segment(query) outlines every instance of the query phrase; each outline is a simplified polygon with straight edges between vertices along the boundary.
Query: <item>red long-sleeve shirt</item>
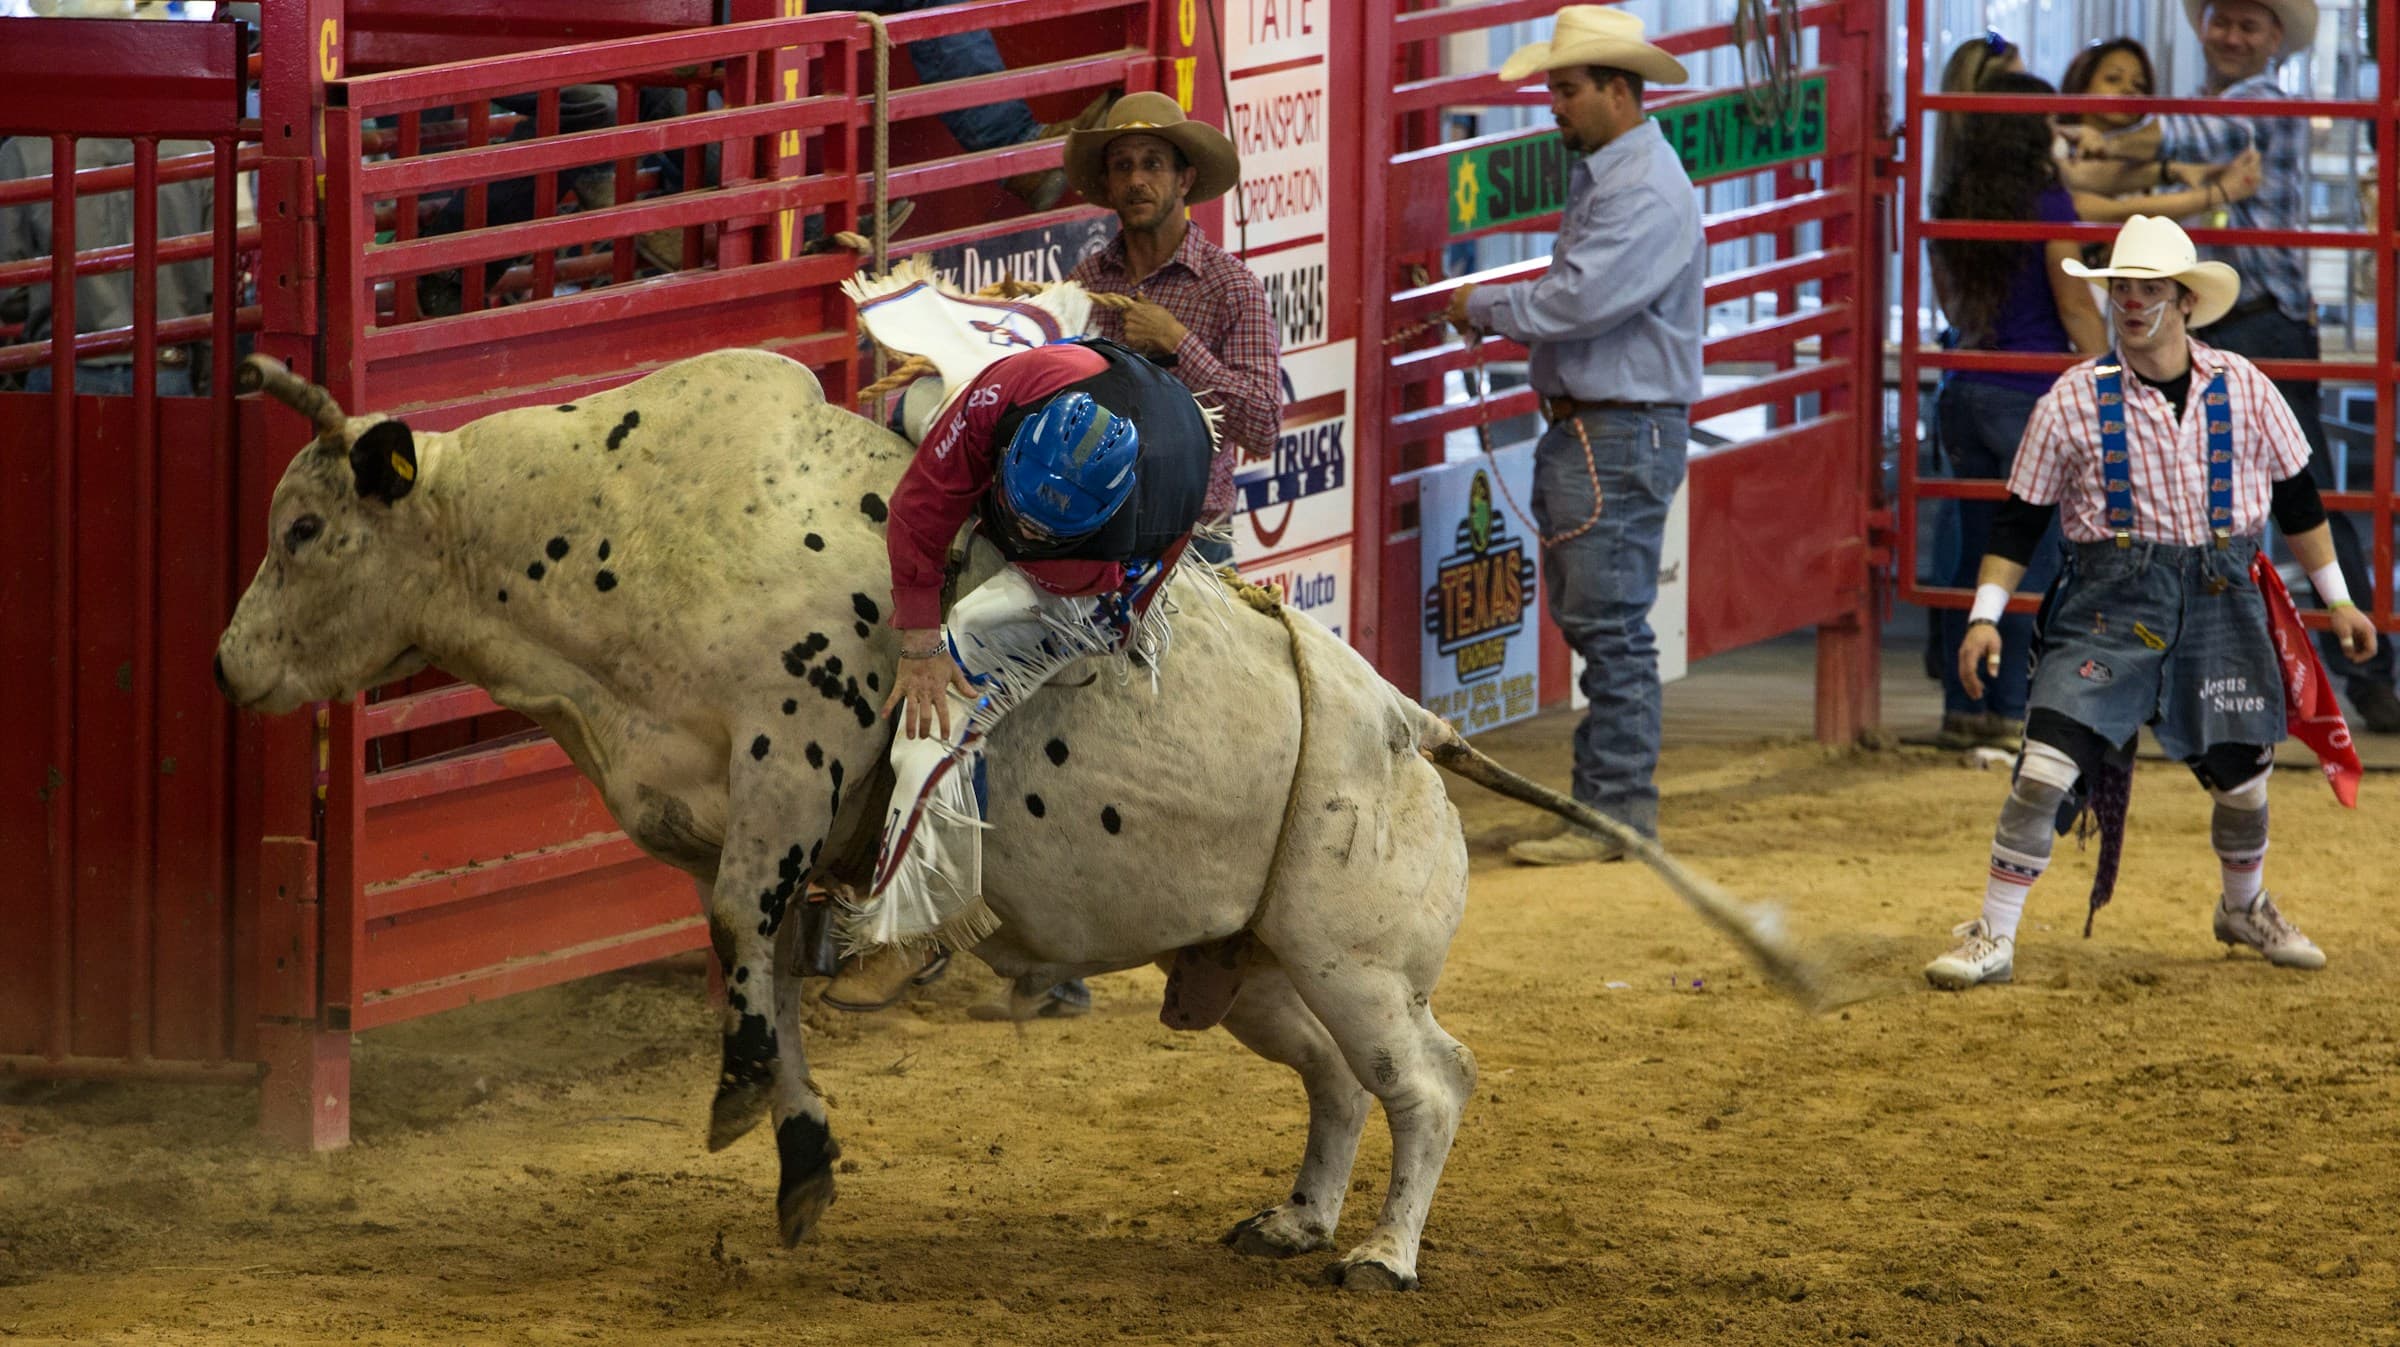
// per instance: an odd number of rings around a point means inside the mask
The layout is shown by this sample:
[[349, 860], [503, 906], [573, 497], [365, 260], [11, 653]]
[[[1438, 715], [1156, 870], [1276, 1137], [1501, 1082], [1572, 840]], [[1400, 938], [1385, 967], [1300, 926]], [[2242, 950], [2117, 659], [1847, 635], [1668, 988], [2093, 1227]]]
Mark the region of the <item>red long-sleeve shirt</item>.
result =
[[[1069, 385], [1104, 371], [1106, 358], [1084, 346], [1068, 343], [1040, 347], [995, 361], [936, 417], [892, 496], [887, 524], [887, 547], [893, 579], [893, 625], [900, 629], [928, 629], [941, 623], [941, 592], [948, 550], [960, 527], [981, 506], [995, 478], [997, 451], [993, 430], [1011, 407], [1036, 404]], [[1043, 560], [1015, 564], [1042, 589], [1061, 595], [1094, 594], [1122, 584], [1122, 564], [1112, 561]]]

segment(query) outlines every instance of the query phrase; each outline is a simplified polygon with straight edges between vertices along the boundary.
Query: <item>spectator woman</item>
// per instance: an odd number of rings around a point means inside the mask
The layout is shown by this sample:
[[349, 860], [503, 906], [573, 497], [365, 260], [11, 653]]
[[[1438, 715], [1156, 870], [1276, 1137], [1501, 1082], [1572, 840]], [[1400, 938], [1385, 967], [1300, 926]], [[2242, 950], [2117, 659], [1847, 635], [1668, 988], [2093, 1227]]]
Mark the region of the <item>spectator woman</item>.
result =
[[[2137, 213], [2188, 220], [2253, 195], [2260, 184], [2260, 160], [2255, 150], [2247, 150], [2226, 165], [2062, 158], [2060, 172], [2083, 221], [2118, 223]], [[2067, 67], [2060, 92], [2106, 96], [2149, 96], [2155, 89], [2154, 67], [2142, 44], [2129, 36], [2097, 41], [2085, 47]], [[2117, 112], [2063, 115], [2053, 120], [2062, 129], [2088, 123], [2106, 131], [2121, 130], [2142, 121], [2142, 113]]]
[[[2088, 285], [2065, 275], [2059, 264], [2078, 255], [2075, 243], [1936, 239], [1930, 248], [1934, 288], [1961, 350], [2096, 354], [2107, 348], [2106, 330]], [[2072, 224], [2079, 218], [2050, 153], [2051, 128], [2040, 114], [1976, 113], [1959, 115], [1946, 178], [1935, 183], [1930, 212], [1935, 219]], [[1952, 371], [1935, 395], [1935, 434], [1955, 476], [2004, 479], [2036, 402], [2055, 380], [2053, 373]], [[2014, 748], [2021, 735], [2029, 683], [2031, 619], [2023, 614], [2003, 618], [2004, 667], [1977, 698], [1969, 696], [1958, 678], [1956, 653], [1967, 627], [1964, 610], [1946, 609], [1940, 613], [1944, 702], [1941, 743], [1952, 748], [1979, 745]], [[1937, 556], [1950, 559], [1945, 582], [1972, 589], [1977, 563], [1986, 549], [1995, 502], [1961, 500], [1945, 537], [1937, 537]], [[2047, 82], [2023, 73], [2004, 71], [1985, 77], [1979, 93], [2044, 96], [2056, 92]], [[2038, 551], [2023, 586], [2036, 593], [2047, 587], [2059, 564], [2059, 545], [2053, 536]]]

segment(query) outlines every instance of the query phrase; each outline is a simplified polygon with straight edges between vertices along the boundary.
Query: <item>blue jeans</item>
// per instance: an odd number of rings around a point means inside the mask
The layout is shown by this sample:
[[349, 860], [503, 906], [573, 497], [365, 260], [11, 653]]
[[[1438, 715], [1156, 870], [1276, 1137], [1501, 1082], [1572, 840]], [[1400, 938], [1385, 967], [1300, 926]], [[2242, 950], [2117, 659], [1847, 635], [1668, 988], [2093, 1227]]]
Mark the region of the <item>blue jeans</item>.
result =
[[[1573, 796], [1650, 836], [1657, 835], [1658, 795], [1653, 777], [1661, 745], [1661, 695], [1655, 634], [1647, 619], [1657, 594], [1663, 528], [1673, 498], [1684, 478], [1689, 431], [1684, 412], [1595, 411], [1552, 425], [1536, 446], [1532, 514], [1543, 537], [1588, 529], [1545, 550], [1543, 578], [1549, 612], [1570, 646], [1587, 660], [1580, 686], [1590, 705], [1574, 736]], [[1603, 507], [1593, 520], [1595, 484]], [[1590, 441], [1588, 462], [1578, 425]]]
[[[1936, 396], [1935, 423], [1940, 442], [1955, 477], [2006, 478], [2039, 395], [2020, 390], [1969, 380], [1945, 379]], [[1968, 698], [1960, 680], [1957, 657], [1965, 635], [1967, 612], [1962, 609], [1941, 609], [1938, 614], [1940, 641], [1938, 656], [1945, 715], [1991, 713], [2016, 721], [2025, 718], [2029, 688], [2033, 616], [2009, 613], [1998, 622], [2003, 648], [2000, 672], [1986, 679], [1983, 699]], [[1973, 589], [1998, 509], [1996, 502], [1958, 500], [1942, 523], [1951, 536], [1936, 546], [1951, 561], [1943, 583]], [[2038, 545], [2018, 590], [2039, 594], [2046, 591], [2063, 566], [2063, 538], [2055, 520]]]
[[[2198, 334], [2210, 345], [2256, 359], [2319, 359], [2320, 348], [2317, 330], [2269, 306], [2261, 311], [2223, 320]], [[2329, 511], [2328, 520], [2338, 568], [2354, 600], [2371, 612], [2377, 587], [2372, 563], [2372, 548], [2367, 546], [2352, 515]], [[2310, 444], [2309, 473], [2322, 492], [2333, 490], [2335, 481], [2321, 419], [2320, 387], [2316, 381], [2277, 380], [2274, 386], [2284, 395]], [[2379, 641], [2375, 655], [2361, 665], [2350, 662], [2331, 631], [2318, 634], [2319, 647], [2328, 675], [2351, 684], [2394, 682], [2395, 661], [2390, 642]]]
[[[134, 391], [134, 370], [131, 364], [78, 363], [74, 390], [81, 395], [130, 396]], [[191, 367], [187, 365], [179, 368], [159, 367], [156, 372], [156, 391], [159, 396], [180, 397], [194, 396]], [[44, 364], [27, 371], [25, 391], [31, 393], [50, 392], [53, 387], [51, 367]]]
[[[910, 42], [907, 49], [921, 83], [930, 83], [998, 73], [1004, 69], [995, 41], [986, 30]], [[1022, 101], [1010, 100], [941, 114], [940, 119], [964, 150], [978, 151], [1035, 140], [1040, 127]], [[865, 12], [885, 16], [908, 13], [957, 2], [953, 0], [821, 0], [810, 6], [811, 12]]]

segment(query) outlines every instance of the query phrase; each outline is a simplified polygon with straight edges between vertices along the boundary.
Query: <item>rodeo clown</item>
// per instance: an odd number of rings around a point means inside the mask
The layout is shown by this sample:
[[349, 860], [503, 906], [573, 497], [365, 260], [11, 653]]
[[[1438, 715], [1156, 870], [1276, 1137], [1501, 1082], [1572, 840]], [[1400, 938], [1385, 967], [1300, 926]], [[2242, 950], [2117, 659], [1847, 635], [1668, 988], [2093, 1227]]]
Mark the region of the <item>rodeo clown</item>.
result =
[[[888, 504], [887, 545], [893, 580], [891, 621], [900, 639], [900, 667], [884, 712], [900, 711], [891, 759], [896, 779], [870, 896], [843, 932], [854, 949], [928, 942], [967, 949], [997, 927], [980, 894], [981, 743], [994, 723], [1070, 662], [1092, 655], [1129, 655], [1152, 665], [1164, 654], [1168, 631], [1159, 598], [1201, 515], [1215, 443], [1215, 421], [1173, 375], [1123, 346], [1103, 339], [1060, 336], [1081, 329], [1089, 298], [1063, 285], [1030, 306], [948, 293], [928, 276], [904, 274], [859, 288], [861, 318], [886, 345], [929, 355], [942, 374], [915, 384], [903, 412], [920, 445]], [[1009, 564], [954, 603], [945, 626], [941, 605], [951, 545], [969, 520]], [[947, 397], [927, 420], [923, 409], [931, 397]]]
[[[2213, 932], [2226, 945], [2249, 945], [2279, 967], [2318, 969], [2326, 956], [2280, 912], [2261, 884], [2268, 839], [2268, 774], [2286, 727], [2285, 673], [2268, 604], [2290, 602], [2260, 551], [2262, 527], [2271, 514], [2327, 608], [2343, 651], [2355, 662], [2373, 655], [2377, 632], [2351, 601], [2336, 566], [2325, 509], [2306, 471], [2309, 446], [2283, 397], [2251, 363], [2186, 335], [2226, 314], [2240, 288], [2232, 266], [2197, 260], [2192, 242], [2172, 220], [2134, 215], [2120, 230], [2107, 268], [2064, 262], [2068, 274], [2106, 282], [2113, 351], [2070, 368], [2038, 403], [2015, 460], [1979, 575], [1959, 667], [1970, 696], [2000, 664], [1998, 619], [2054, 512], [2072, 549], [2068, 569], [2043, 603], [2024, 746], [1996, 826], [1982, 916], [1955, 929], [1961, 943], [1924, 968], [1933, 986], [1954, 990], [2011, 979], [2016, 933], [2027, 894], [2050, 860], [2053, 836], [2079, 809], [2089, 782], [2105, 834], [2093, 904], [2105, 903], [2122, 825], [2123, 789], [2137, 732], [2149, 724], [2166, 752], [2187, 765], [2215, 800], [2210, 836], [2223, 873]], [[2347, 752], [2347, 733], [2332, 719], [2320, 750]], [[2323, 684], [2304, 641], [2294, 657]]]

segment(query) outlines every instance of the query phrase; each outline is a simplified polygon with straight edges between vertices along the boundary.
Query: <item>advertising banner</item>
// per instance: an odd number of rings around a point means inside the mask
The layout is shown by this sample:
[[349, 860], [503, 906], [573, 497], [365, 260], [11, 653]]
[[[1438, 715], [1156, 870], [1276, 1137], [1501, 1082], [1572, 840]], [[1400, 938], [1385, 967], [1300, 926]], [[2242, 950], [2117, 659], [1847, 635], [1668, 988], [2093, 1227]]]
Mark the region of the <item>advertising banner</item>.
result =
[[1284, 390], [1283, 423], [1275, 450], [1268, 457], [1236, 466], [1235, 561], [1246, 568], [1258, 559], [1317, 547], [1349, 536], [1353, 527], [1354, 440], [1352, 436], [1355, 341], [1348, 340], [1286, 354], [1280, 364]]
[[1245, 579], [1280, 590], [1288, 607], [1313, 617], [1339, 639], [1347, 641], [1351, 603], [1352, 548], [1348, 542], [1241, 567]]
[[1505, 476], [1505, 494], [1520, 502], [1531, 499], [1533, 451], [1530, 444], [1430, 472], [1419, 478], [1420, 539], [1425, 621], [1419, 701], [1466, 733], [1473, 734], [1532, 715], [1539, 706], [1539, 566], [1537, 542], [1503, 501], [1503, 484], [1494, 480], [1495, 471]]

